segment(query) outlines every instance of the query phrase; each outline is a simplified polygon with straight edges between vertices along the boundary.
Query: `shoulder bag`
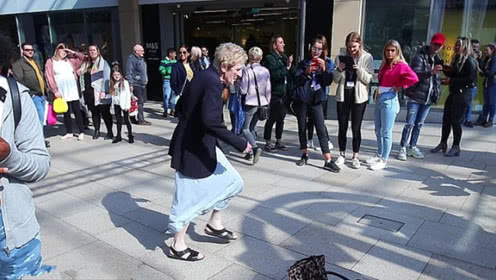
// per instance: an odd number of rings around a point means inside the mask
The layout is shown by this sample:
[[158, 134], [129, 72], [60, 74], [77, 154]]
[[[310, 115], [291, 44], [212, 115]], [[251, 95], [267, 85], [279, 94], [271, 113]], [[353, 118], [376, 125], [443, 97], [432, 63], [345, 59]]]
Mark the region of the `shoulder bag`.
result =
[[267, 105], [263, 106], [261, 106], [260, 96], [258, 86], [256, 75], [256, 74], [254, 71], [253, 66], [250, 67], [253, 73], [254, 77], [256, 93], [257, 95], [258, 107], [257, 111], [258, 119], [262, 121], [268, 119], [269, 115], [269, 109]]
[[344, 280], [351, 280], [343, 275], [330, 271], [326, 271], [325, 266], [325, 258], [324, 254], [319, 256], [311, 256], [307, 258], [299, 260], [293, 265], [289, 268], [288, 273], [288, 280], [326, 280], [328, 279], [327, 275], [332, 275]]

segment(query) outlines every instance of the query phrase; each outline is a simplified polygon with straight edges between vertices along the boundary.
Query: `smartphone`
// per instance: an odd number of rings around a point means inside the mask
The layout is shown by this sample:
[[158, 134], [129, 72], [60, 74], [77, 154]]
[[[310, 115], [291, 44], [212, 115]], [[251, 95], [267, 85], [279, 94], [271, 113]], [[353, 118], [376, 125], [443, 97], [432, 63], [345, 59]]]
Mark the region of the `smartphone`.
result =
[[313, 58], [311, 64], [312, 67], [317, 67], [319, 66], [319, 62], [317, 58]]
[[355, 64], [354, 59], [350, 56], [339, 56], [339, 62], [345, 63], [345, 70], [350, 71], [354, 70], [353, 69], [353, 65]]

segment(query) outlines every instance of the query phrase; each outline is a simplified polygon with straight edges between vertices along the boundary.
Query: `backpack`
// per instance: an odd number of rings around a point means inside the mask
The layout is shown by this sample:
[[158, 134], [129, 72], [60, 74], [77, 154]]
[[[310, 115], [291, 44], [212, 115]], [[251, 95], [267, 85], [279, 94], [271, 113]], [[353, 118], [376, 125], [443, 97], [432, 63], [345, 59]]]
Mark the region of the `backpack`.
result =
[[14, 77], [8, 75], [7, 79], [9, 87], [10, 94], [12, 99], [12, 107], [14, 115], [14, 120], [15, 128], [17, 128], [18, 124], [19, 124], [22, 112], [21, 109], [21, 101], [18, 87], [17, 82]]

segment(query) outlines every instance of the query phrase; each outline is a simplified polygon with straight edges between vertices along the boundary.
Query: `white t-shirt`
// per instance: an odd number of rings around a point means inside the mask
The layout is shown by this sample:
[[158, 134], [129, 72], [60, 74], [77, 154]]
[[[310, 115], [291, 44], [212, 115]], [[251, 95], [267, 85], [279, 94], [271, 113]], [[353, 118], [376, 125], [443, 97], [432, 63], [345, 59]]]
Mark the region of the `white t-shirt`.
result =
[[62, 60], [56, 61], [58, 60], [53, 60], [53, 64], [54, 78], [57, 85], [58, 90], [64, 100], [68, 102], [73, 101], [79, 100], [79, 94], [73, 67], [69, 61]]

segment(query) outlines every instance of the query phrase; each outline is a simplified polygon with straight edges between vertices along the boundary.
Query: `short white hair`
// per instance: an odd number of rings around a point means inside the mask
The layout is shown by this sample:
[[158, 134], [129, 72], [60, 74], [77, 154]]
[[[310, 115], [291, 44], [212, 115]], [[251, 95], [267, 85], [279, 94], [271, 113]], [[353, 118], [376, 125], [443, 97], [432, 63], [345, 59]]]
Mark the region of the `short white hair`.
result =
[[256, 46], [255, 46], [251, 48], [250, 48], [248, 52], [249, 62], [252, 63], [257, 63], [261, 61], [263, 56], [263, 52], [262, 49]]
[[226, 65], [228, 69], [229, 68], [239, 64], [243, 65], [247, 62], [248, 57], [244, 49], [240, 46], [230, 42], [228, 43], [224, 43], [220, 45], [216, 48], [215, 54], [215, 58], [213, 64], [216, 69], [220, 70], [222, 65]]

